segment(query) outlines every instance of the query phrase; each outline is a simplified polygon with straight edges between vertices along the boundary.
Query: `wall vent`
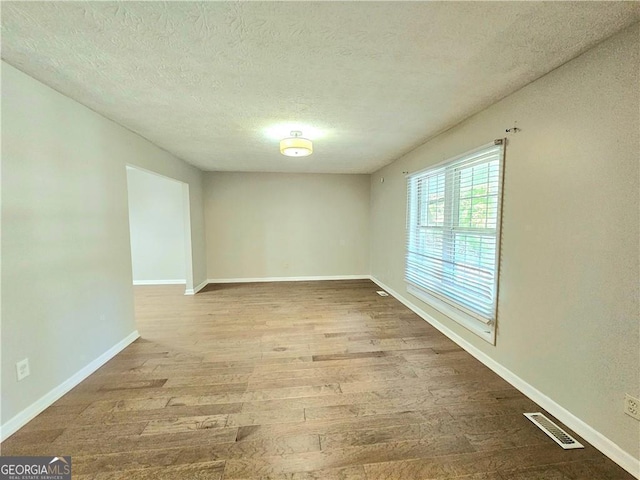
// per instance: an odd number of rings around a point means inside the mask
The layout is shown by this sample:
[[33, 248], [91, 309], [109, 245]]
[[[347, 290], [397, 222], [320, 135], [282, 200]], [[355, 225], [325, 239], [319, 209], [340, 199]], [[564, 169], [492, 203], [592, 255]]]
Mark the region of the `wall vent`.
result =
[[524, 415], [557, 443], [564, 449], [571, 449], [584, 448], [584, 446], [562, 429], [544, 415], [541, 413], [537, 412], [535, 413], [524, 413]]
[[386, 297], [390, 295], [386, 292], [381, 290], [382, 291], [376, 291], [376, 292], [379, 296]]

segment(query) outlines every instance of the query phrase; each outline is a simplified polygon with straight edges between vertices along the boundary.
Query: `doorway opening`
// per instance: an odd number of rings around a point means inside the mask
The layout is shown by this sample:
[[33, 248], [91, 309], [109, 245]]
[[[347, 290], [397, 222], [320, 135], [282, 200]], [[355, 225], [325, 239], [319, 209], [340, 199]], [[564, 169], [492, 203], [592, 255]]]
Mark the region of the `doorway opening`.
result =
[[127, 181], [132, 273], [133, 285], [184, 285], [186, 295], [193, 294], [193, 281], [189, 191], [189, 184], [137, 167], [126, 165]]

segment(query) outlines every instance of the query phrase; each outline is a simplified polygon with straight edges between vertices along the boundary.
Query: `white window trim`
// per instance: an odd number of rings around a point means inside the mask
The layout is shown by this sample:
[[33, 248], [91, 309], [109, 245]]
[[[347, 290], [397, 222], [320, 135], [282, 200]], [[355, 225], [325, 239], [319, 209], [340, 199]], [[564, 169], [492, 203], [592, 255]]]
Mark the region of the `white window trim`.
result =
[[[446, 167], [465, 157], [495, 145], [502, 145], [503, 150], [500, 160], [499, 183], [498, 187], [499, 195], [497, 207], [496, 240], [496, 260], [494, 276], [495, 299], [494, 306], [494, 320], [488, 323], [484, 320], [479, 319], [473, 312], [467, 312], [463, 305], [458, 305], [452, 300], [407, 281], [407, 292], [475, 334], [492, 345], [496, 345], [496, 330], [499, 294], [500, 250], [501, 245], [502, 209], [503, 203], [504, 161], [506, 145], [506, 139], [499, 139], [490, 143], [471, 150], [405, 176], [407, 180], [423, 173]], [[409, 207], [407, 209], [407, 227], [411, 220]], [[408, 198], [408, 202], [414, 200]]]
[[407, 292], [427, 304], [473, 333], [480, 337], [489, 343], [495, 345], [496, 336], [495, 323], [488, 324], [482, 323], [474, 317], [459, 309], [447, 302], [437, 297], [431, 292], [429, 292], [415, 285], [407, 283]]

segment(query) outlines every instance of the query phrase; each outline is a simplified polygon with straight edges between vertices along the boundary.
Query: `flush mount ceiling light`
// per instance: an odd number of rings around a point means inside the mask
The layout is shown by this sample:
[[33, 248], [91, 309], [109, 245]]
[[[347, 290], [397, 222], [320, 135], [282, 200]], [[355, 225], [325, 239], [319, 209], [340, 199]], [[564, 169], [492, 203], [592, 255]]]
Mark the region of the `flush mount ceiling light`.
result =
[[313, 151], [313, 146], [311, 140], [302, 137], [302, 131], [290, 131], [291, 136], [280, 141], [280, 151], [284, 156], [301, 157], [311, 155]]

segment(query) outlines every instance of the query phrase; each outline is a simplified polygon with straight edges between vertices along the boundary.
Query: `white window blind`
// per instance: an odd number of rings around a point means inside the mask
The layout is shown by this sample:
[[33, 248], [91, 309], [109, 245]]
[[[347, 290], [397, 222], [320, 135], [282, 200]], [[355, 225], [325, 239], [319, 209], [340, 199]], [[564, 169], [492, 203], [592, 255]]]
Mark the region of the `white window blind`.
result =
[[504, 140], [497, 141], [429, 169], [409, 175], [407, 188], [408, 198], [406, 266], [405, 277], [409, 284], [444, 302], [484, 325], [495, 323], [497, 302], [497, 282], [502, 194], [502, 177], [504, 158]]

